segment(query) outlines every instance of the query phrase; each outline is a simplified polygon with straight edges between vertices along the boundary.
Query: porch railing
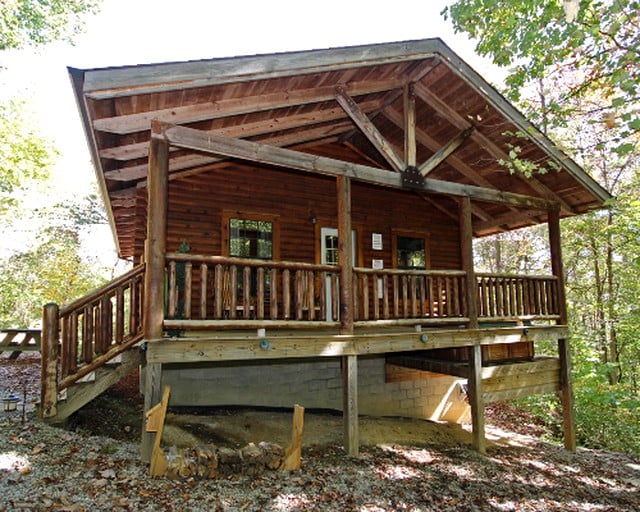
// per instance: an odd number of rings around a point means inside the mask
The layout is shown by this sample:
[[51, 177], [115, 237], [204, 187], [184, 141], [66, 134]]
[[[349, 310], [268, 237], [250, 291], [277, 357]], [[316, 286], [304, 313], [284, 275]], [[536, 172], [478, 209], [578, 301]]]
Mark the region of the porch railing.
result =
[[415, 320], [423, 321], [427, 320], [431, 323], [463, 322], [467, 315], [466, 292], [466, 274], [462, 271], [428, 270], [376, 270], [357, 267], [354, 271], [354, 286], [355, 294], [354, 303], [355, 319], [360, 322], [388, 320], [393, 320], [397, 323], [416, 323]]
[[115, 355], [141, 339], [142, 335], [142, 317], [144, 265], [140, 265], [101, 288], [94, 291], [82, 298], [61, 307], [58, 313], [58, 320], [60, 340], [60, 370], [58, 387], [60, 391], [96, 368], [94, 363]]
[[[339, 270], [337, 266], [175, 253], [167, 253], [167, 276], [166, 325], [171, 328], [266, 326], [332, 326], [339, 322]], [[353, 268], [354, 314], [356, 325], [377, 324], [440, 324], [463, 323], [468, 320], [467, 277], [462, 270], [410, 270]], [[477, 297], [479, 319], [486, 321], [500, 321], [532, 318], [558, 319], [557, 279], [552, 276], [529, 276], [477, 273], [478, 292]]]
[[102, 287], [77, 300], [59, 308], [56, 304], [51, 303], [44, 306], [42, 331], [42, 345], [41, 412], [43, 417], [55, 416], [58, 393], [88, 375], [143, 339], [142, 317], [144, 278], [145, 265], [140, 265]]
[[530, 318], [555, 319], [559, 318], [558, 285], [557, 277], [551, 276], [525, 276], [509, 274], [497, 274], [481, 273], [477, 275], [478, 287], [478, 297], [479, 317], [498, 321], [516, 318]]
[[214, 256], [167, 253], [167, 265], [168, 285], [166, 319], [169, 325], [178, 326], [181, 320], [217, 321], [220, 326], [226, 321], [238, 324], [257, 321], [279, 323], [294, 321], [303, 325], [309, 322], [323, 322], [336, 323], [339, 319], [339, 268], [335, 266], [271, 261]]

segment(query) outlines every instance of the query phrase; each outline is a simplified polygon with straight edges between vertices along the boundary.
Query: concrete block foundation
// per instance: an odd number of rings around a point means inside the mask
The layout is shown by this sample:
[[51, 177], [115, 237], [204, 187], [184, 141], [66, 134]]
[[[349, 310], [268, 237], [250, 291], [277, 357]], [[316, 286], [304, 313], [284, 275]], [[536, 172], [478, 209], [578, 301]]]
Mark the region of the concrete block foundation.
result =
[[[162, 370], [162, 386], [171, 385], [170, 406], [236, 406], [291, 407], [297, 403], [308, 409], [321, 409], [342, 410], [342, 381], [340, 359], [323, 359], [291, 361], [270, 361], [250, 363], [164, 364]], [[358, 414], [376, 416], [396, 416], [427, 419], [437, 421], [464, 422], [469, 420], [469, 410], [464, 387], [466, 383], [465, 379], [426, 372], [412, 372], [411, 380], [404, 380], [388, 382], [384, 357], [371, 356], [358, 358]]]

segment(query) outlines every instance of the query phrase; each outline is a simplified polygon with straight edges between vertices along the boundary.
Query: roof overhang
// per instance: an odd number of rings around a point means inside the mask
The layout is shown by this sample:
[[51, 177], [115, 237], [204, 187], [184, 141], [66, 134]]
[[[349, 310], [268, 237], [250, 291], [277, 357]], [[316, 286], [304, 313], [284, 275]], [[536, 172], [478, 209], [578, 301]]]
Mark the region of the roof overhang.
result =
[[[345, 163], [368, 166], [392, 181], [409, 168], [419, 171], [429, 185], [418, 192], [428, 194], [436, 207], [452, 209], [451, 197], [464, 190], [474, 201], [474, 232], [480, 236], [545, 221], [548, 208], [559, 208], [564, 217], [600, 207], [611, 196], [578, 165], [548, 139], [489, 84], [439, 39], [423, 40], [277, 54], [85, 70], [69, 69], [96, 171], [120, 255], [132, 255], [138, 190], [145, 186], [151, 123], [154, 119], [228, 139], [293, 150], [323, 157], [339, 146]], [[228, 153], [206, 154], [175, 145], [170, 154], [170, 175], [172, 180], [228, 164]], [[513, 146], [519, 147], [519, 158], [537, 163], [548, 172], [529, 178], [509, 171], [504, 164]], [[519, 196], [523, 201], [489, 199]]]

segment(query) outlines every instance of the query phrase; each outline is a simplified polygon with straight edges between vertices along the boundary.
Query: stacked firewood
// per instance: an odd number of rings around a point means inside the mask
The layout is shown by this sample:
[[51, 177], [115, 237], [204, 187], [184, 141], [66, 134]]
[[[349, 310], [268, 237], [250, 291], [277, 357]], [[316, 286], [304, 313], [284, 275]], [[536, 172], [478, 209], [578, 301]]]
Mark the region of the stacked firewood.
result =
[[281, 468], [285, 454], [285, 449], [274, 443], [262, 442], [257, 445], [250, 443], [241, 449], [210, 446], [201, 446], [179, 449], [175, 447], [171, 447], [166, 455], [167, 463], [166, 476], [173, 479], [188, 478], [204, 479], [229, 476], [239, 474], [253, 476], [262, 474], [267, 470], [276, 470]]

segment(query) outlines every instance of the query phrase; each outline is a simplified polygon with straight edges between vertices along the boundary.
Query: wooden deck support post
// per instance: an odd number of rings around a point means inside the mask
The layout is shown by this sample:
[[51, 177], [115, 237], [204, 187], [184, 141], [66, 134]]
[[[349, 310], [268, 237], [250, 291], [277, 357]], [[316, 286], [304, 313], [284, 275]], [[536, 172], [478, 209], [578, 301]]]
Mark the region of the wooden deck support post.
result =
[[[460, 231], [462, 267], [467, 276], [467, 292], [466, 296], [467, 308], [467, 315], [469, 319], [468, 329], [478, 329], [478, 302], [477, 281], [474, 268], [473, 251], [472, 209], [470, 197], [465, 197], [460, 200]], [[486, 449], [483, 390], [482, 385], [482, 353], [480, 344], [474, 344], [470, 349], [468, 378], [469, 400], [471, 409], [472, 423], [473, 446], [479, 453], [485, 453]]]
[[[576, 451], [575, 421], [571, 369], [570, 347], [568, 339], [558, 339], [558, 350], [560, 365], [560, 396], [563, 412], [564, 447], [570, 451]], [[568, 325], [568, 318], [566, 300], [563, 264], [562, 257], [559, 209], [548, 210], [548, 223], [551, 259], [552, 273], [557, 279], [557, 290], [559, 319], [558, 324]]]
[[[149, 344], [162, 337], [164, 317], [164, 291], [168, 187], [169, 143], [163, 138], [159, 123], [152, 122], [152, 136], [150, 141], [148, 178], [147, 235], [145, 243], [145, 259], [146, 263], [143, 320], [144, 339]], [[161, 364], [147, 364], [144, 373], [144, 409], [143, 422], [147, 412], [161, 400]], [[147, 432], [143, 423], [142, 431], [141, 456], [143, 461], [150, 461], [154, 438], [153, 434]]]
[[[351, 185], [350, 178], [339, 176], [337, 180], [338, 210], [338, 248], [340, 272], [340, 334], [352, 334], [354, 327], [353, 294], [353, 249], [351, 217]], [[345, 450], [349, 456], [357, 456], [359, 451], [358, 412], [358, 396], [357, 355], [352, 355], [342, 356], [343, 406], [344, 430], [344, 444]]]
[[58, 326], [59, 310], [58, 305], [54, 303], [47, 303], [43, 309], [43, 315], [41, 339], [41, 383], [40, 416], [44, 418], [54, 417], [57, 413], [58, 379], [57, 379], [59, 336], [59, 324]]

